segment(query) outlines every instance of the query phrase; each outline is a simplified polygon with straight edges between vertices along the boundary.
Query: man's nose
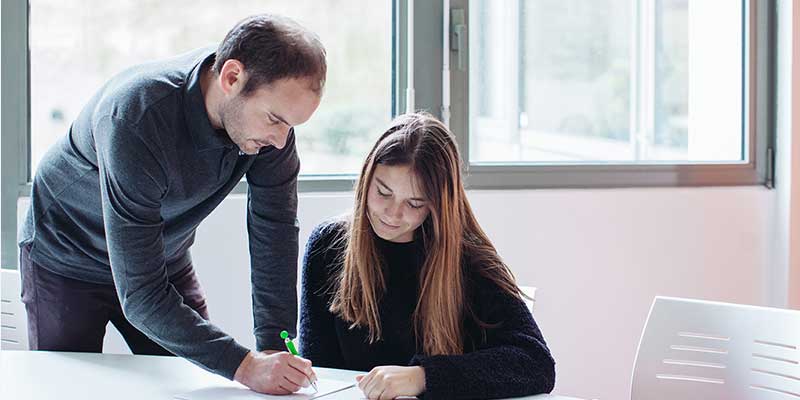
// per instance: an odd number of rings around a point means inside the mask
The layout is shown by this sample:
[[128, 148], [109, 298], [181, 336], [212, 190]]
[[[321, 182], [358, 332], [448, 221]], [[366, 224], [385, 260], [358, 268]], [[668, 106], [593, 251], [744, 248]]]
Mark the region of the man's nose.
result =
[[278, 130], [275, 134], [273, 144], [277, 149], [282, 149], [285, 147], [288, 137], [291, 128], [286, 128], [285, 130], [283, 129]]

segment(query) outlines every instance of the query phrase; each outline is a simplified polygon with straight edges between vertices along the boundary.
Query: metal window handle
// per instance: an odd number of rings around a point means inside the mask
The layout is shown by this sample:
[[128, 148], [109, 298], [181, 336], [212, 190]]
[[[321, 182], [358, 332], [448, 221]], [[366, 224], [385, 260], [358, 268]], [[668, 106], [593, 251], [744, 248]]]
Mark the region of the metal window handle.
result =
[[467, 64], [467, 27], [465, 19], [465, 13], [464, 9], [451, 9], [451, 24], [450, 28], [451, 34], [451, 50], [456, 51], [458, 60], [457, 67], [459, 71], [465, 71]]

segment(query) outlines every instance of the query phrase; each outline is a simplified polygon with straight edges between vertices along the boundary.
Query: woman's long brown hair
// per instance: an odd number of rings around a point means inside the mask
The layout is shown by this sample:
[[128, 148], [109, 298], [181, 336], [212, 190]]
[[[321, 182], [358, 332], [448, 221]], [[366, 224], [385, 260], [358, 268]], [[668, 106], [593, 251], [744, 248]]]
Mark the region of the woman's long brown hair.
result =
[[386, 287], [381, 257], [377, 249], [375, 237], [367, 215], [367, 198], [376, 165], [408, 165], [415, 175], [417, 184], [424, 192], [430, 208], [430, 215], [418, 230], [424, 244], [425, 260], [420, 273], [419, 296], [413, 318], [416, 338], [421, 338], [424, 353], [430, 355], [450, 355], [463, 353], [464, 315], [471, 316], [481, 326], [487, 326], [472, 313], [467, 297], [465, 280], [470, 268], [478, 268], [477, 272], [513, 296], [523, 297], [509, 268], [503, 263], [489, 239], [477, 222], [467, 199], [462, 181], [458, 148], [452, 134], [445, 125], [425, 112], [398, 116], [371, 150], [363, 166], [356, 189], [354, 210], [344, 242], [345, 249], [341, 273], [334, 285], [335, 293], [330, 307], [331, 311], [351, 323], [351, 327], [368, 327], [370, 343], [379, 340], [382, 336], [378, 306]]

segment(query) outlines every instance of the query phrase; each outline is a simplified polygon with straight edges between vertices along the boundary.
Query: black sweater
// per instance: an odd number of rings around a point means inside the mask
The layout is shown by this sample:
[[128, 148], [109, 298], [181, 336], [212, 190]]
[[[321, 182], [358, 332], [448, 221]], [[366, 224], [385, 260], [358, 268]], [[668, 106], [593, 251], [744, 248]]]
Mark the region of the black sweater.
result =
[[481, 329], [470, 317], [465, 317], [464, 355], [429, 356], [422, 353], [421, 343], [414, 335], [412, 316], [418, 297], [419, 274], [425, 256], [420, 242], [394, 243], [375, 237], [386, 265], [383, 266], [388, 288], [379, 305], [383, 339], [369, 345], [367, 328], [348, 329], [350, 324], [328, 310], [335, 286], [331, 284], [341, 270], [341, 255], [344, 250], [343, 244], [334, 245], [347, 228], [343, 221], [321, 223], [312, 233], [307, 244], [303, 268], [300, 326], [301, 354], [316, 366], [366, 371], [380, 365], [419, 365], [424, 368], [426, 379], [426, 398], [446, 398], [450, 399], [511, 397], [551, 392], [555, 379], [554, 361], [538, 327], [524, 302], [506, 293], [475, 271], [479, 266], [466, 264], [468, 302], [482, 322], [497, 324], [495, 328]]

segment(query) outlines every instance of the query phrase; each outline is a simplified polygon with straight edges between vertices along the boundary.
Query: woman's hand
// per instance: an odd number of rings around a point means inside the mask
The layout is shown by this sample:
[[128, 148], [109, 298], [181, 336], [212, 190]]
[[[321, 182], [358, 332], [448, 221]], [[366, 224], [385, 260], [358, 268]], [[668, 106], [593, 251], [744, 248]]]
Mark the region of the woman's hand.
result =
[[404, 396], [417, 396], [425, 391], [425, 372], [423, 368], [419, 366], [406, 367], [396, 366], [380, 366], [372, 369], [368, 374], [357, 376], [358, 386], [367, 398], [384, 400]]

